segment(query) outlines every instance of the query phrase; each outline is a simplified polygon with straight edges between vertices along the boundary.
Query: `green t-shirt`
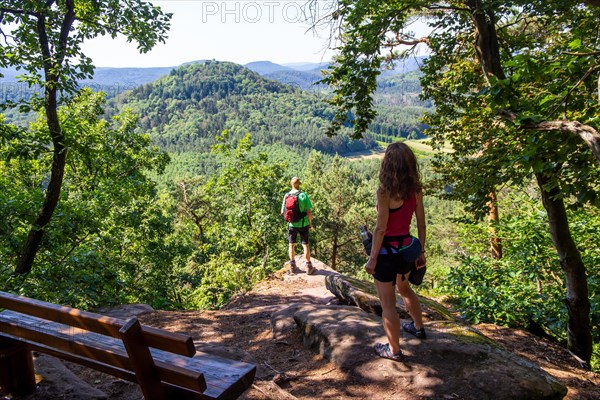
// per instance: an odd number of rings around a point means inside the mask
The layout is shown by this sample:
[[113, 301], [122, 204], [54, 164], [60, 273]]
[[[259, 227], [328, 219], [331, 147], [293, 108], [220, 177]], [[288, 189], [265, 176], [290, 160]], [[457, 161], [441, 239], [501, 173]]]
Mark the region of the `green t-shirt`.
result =
[[[307, 194], [304, 192], [294, 189], [285, 194], [282, 204], [281, 213], [283, 214], [285, 211], [285, 199], [288, 194], [293, 194], [299, 192], [298, 199], [300, 211], [303, 212], [312, 209], [312, 204]], [[296, 222], [291, 222], [287, 224], [291, 227], [298, 228], [305, 227], [309, 225], [308, 215]]]

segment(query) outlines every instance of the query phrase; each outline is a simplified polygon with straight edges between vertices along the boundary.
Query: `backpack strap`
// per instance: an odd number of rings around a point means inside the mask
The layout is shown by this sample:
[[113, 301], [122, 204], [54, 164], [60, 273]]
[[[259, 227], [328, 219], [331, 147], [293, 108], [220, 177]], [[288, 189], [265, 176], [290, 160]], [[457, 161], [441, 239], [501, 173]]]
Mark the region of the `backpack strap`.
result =
[[386, 242], [399, 242], [407, 238], [411, 237], [410, 232], [409, 234], [403, 235], [388, 236], [384, 236], [384, 239], [382, 239]]
[[[382, 246], [382, 247], [386, 248], [387, 254], [393, 254], [395, 249], [396, 253], [399, 253], [402, 249], [402, 241], [407, 238], [411, 237], [410, 232], [409, 234], [403, 235], [396, 235], [384, 236]], [[398, 246], [393, 246], [392, 247], [391, 242], [397, 242], [401, 244]]]

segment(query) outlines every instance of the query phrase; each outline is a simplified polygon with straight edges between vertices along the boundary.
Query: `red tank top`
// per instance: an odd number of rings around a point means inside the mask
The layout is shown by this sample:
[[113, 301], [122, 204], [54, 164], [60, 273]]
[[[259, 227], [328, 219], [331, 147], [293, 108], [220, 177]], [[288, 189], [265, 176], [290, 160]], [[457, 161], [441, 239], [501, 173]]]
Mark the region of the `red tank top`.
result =
[[386, 230], [384, 236], [399, 236], [408, 234], [413, 215], [416, 209], [416, 194], [414, 193], [409, 196], [399, 208], [389, 209], [389, 215]]

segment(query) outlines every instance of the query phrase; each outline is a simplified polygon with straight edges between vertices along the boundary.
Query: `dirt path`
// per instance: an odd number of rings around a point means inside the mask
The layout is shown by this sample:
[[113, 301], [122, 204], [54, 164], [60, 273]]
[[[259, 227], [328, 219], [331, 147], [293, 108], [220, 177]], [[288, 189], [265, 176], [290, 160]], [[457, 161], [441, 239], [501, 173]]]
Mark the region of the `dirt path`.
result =
[[[294, 303], [328, 304], [335, 301], [333, 295], [324, 286], [325, 265], [313, 259], [316, 267], [322, 271], [310, 277], [303, 272], [292, 276], [286, 275], [283, 269], [269, 279], [260, 283], [251, 291], [238, 296], [222, 309], [217, 311], [152, 311], [138, 316], [142, 323], [170, 330], [191, 334], [198, 346], [209, 348], [214, 352], [233, 358], [254, 363], [258, 366], [255, 383], [241, 398], [250, 400], [279, 399], [416, 399], [403, 391], [403, 383], [386, 380], [386, 369], [381, 365], [381, 382], [364, 381], [347, 373], [304, 346], [302, 336], [295, 328], [274, 340], [272, 336], [270, 318], [273, 312]], [[526, 333], [496, 326], [483, 324], [476, 327], [486, 335], [496, 340], [515, 353], [545, 369], [569, 388], [567, 399], [600, 399], [600, 378], [596, 375], [578, 369], [573, 358], [562, 348]], [[68, 364], [69, 368], [94, 387], [105, 392], [110, 400], [139, 400], [142, 396], [137, 386], [77, 365]], [[26, 399], [46, 400], [57, 398], [40, 395]], [[304, 261], [299, 261], [298, 266], [305, 272]], [[68, 400], [77, 397], [60, 397]], [[448, 394], [448, 399], [453, 399], [452, 394]]]

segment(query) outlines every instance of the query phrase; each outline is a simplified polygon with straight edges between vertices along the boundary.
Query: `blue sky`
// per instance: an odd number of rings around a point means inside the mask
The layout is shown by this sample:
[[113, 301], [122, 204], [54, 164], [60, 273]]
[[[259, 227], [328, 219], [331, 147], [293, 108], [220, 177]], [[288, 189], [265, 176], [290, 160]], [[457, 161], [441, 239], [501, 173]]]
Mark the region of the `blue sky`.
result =
[[[281, 64], [299, 62], [315, 62], [330, 61], [334, 52], [329, 48], [329, 33], [328, 29], [311, 30], [306, 15], [309, 11], [306, 0], [221, 0], [217, 1], [195, 0], [155, 0], [151, 2], [165, 11], [173, 14], [169, 36], [165, 44], [158, 45], [149, 53], [140, 56], [134, 43], [127, 43], [121, 38], [114, 40], [107, 37], [98, 38], [84, 44], [84, 52], [94, 60], [96, 67], [145, 67], [174, 66], [191, 61], [205, 59], [213, 59], [244, 64], [249, 62], [267, 60]], [[321, 18], [326, 15], [330, 0], [318, 0], [317, 4], [316, 15]]]

